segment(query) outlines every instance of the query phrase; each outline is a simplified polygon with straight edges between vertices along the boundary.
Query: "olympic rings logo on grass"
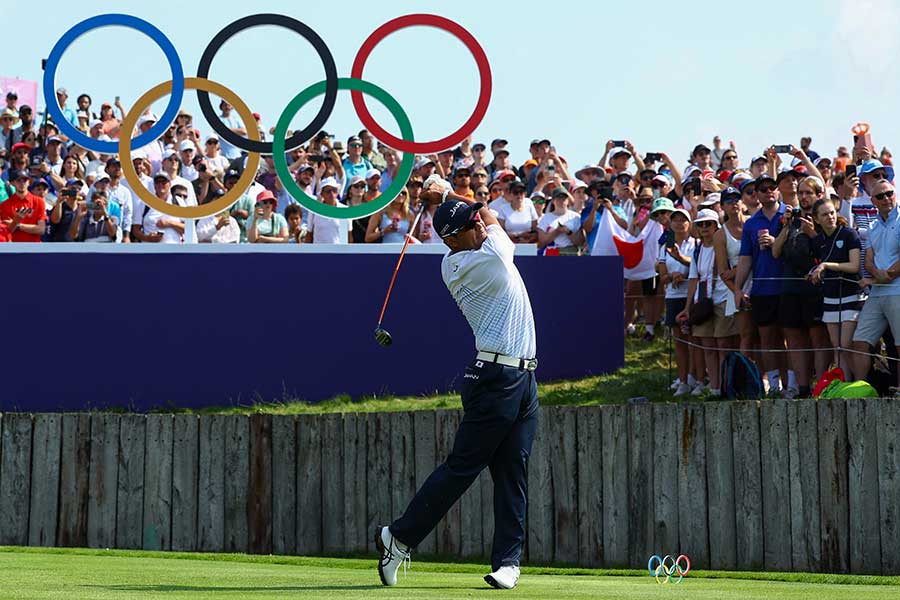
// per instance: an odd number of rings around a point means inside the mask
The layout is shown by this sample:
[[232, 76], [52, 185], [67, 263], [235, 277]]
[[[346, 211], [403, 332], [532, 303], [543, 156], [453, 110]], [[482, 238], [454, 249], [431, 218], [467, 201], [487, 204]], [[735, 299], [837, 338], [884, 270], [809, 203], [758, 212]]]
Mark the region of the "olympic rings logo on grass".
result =
[[[364, 41], [353, 62], [350, 78], [339, 78], [332, 54], [320, 36], [306, 24], [287, 16], [275, 14], [256, 14], [241, 18], [228, 25], [212, 38], [201, 56], [196, 77], [186, 79], [180, 59], [172, 43], [158, 28], [140, 18], [123, 14], [102, 14], [83, 20], [68, 30], [53, 47], [45, 65], [43, 88], [47, 109], [63, 134], [86, 149], [105, 154], [120, 154], [124, 178], [147, 205], [166, 214], [182, 218], [201, 218], [215, 214], [232, 205], [252, 182], [262, 154], [272, 154], [278, 176], [287, 190], [306, 209], [326, 217], [354, 219], [371, 215], [387, 206], [406, 184], [412, 172], [416, 153], [434, 153], [456, 145], [473, 132], [486, 115], [492, 92], [492, 76], [486, 54], [475, 38], [459, 24], [440, 16], [429, 14], [411, 14], [396, 18], [380, 26]], [[56, 72], [64, 51], [81, 35], [104, 26], [122, 26], [137, 30], [151, 38], [164, 52], [172, 73], [172, 80], [155, 86], [138, 99], [123, 121], [121, 131], [134, 131], [139, 115], [157, 99], [168, 94], [169, 102], [158, 122], [133, 139], [122, 138], [117, 142], [96, 140], [79, 131], [66, 120], [54, 95]], [[444, 30], [461, 40], [475, 59], [480, 74], [480, 94], [474, 111], [461, 127], [446, 137], [434, 141], [416, 142], [408, 117], [398, 102], [385, 90], [363, 79], [364, 66], [375, 46], [392, 33], [411, 26], [430, 26]], [[285, 153], [304, 144], [323, 127], [333, 110], [338, 90], [350, 90], [353, 105], [364, 127], [383, 143], [404, 153], [398, 172], [391, 184], [377, 200], [353, 208], [326, 205], [307, 195], [295, 181], [288, 168]], [[231, 144], [248, 152], [247, 164], [236, 186], [218, 200], [198, 207], [182, 207], [168, 204], [155, 196], [141, 183], [131, 160], [131, 151], [145, 146], [162, 137], [177, 115], [186, 88], [196, 90], [202, 113], [217, 134]], [[260, 141], [251, 111], [242, 100], [227, 87], [207, 78], [213, 58], [224, 43], [243, 30], [262, 25], [276, 25], [293, 31], [313, 45], [323, 64], [326, 79], [302, 90], [289, 103], [278, 120], [272, 143]], [[247, 127], [249, 139], [236, 134], [227, 127], [213, 109], [209, 96], [210, 92], [221, 97], [232, 105]], [[391, 135], [374, 120], [365, 103], [364, 95], [369, 95], [384, 105], [398, 122], [401, 138]], [[291, 119], [308, 101], [324, 94], [323, 105], [308, 125], [285, 140]]]
[[689, 572], [691, 568], [690, 560], [687, 556], [683, 554], [674, 559], [670, 554], [661, 559], [658, 555], [651, 556], [648, 562], [648, 570], [650, 575], [654, 576], [658, 584], [665, 584], [671, 582], [678, 585]]

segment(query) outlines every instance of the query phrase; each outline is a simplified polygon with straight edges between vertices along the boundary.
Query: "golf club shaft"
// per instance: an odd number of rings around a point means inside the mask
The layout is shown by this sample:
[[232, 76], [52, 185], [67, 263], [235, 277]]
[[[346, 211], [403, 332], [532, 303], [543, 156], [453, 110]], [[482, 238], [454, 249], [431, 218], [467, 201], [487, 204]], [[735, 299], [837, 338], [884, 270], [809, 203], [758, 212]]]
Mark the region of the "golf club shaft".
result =
[[380, 315], [378, 321], [378, 326], [381, 325], [392, 290], [398, 271], [416, 226], [422, 213], [426, 208], [423, 206], [419, 213], [417, 214], [405, 240], [390, 282]]

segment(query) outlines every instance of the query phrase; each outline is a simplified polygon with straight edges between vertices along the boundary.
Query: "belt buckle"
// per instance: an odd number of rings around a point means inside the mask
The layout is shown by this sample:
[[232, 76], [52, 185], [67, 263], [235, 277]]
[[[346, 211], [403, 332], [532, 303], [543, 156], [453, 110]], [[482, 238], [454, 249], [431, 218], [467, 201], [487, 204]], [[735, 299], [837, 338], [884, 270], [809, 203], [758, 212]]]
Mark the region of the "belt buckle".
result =
[[529, 359], [524, 361], [524, 368], [529, 371], [533, 371], [536, 370], [537, 366], [538, 363], [536, 358], [532, 358], [534, 359]]

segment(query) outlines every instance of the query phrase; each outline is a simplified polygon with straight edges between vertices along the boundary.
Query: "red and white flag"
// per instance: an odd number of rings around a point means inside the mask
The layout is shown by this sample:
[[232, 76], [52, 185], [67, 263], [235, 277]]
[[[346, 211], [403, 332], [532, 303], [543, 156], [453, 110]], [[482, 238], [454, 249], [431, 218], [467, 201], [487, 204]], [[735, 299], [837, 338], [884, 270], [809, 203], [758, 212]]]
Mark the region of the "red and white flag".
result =
[[633, 236], [621, 227], [612, 217], [609, 210], [603, 210], [595, 240], [591, 252], [591, 256], [622, 256], [624, 263], [624, 278], [631, 280], [640, 280], [652, 278], [656, 275], [656, 266], [659, 250], [658, 241], [663, 232], [662, 226], [654, 220], [649, 220], [637, 236]]
[[0, 77], [0, 102], [5, 101], [6, 94], [9, 92], [16, 92], [18, 99], [17, 106], [27, 105], [33, 109], [33, 116], [37, 120], [38, 111], [37, 108], [37, 97], [38, 85], [36, 81], [32, 81], [9, 77]]

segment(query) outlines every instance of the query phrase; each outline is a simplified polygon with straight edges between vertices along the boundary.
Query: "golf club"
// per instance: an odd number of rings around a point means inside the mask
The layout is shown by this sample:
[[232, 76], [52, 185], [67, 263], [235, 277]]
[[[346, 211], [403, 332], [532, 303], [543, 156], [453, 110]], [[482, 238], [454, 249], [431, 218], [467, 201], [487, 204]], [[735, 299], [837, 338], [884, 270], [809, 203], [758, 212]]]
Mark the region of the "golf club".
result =
[[389, 332], [382, 327], [382, 322], [397, 274], [410, 241], [419, 219], [423, 211], [420, 211], [416, 216], [405, 240], [390, 282], [374, 334], [377, 342], [384, 347], [389, 347], [392, 343], [392, 337]]

